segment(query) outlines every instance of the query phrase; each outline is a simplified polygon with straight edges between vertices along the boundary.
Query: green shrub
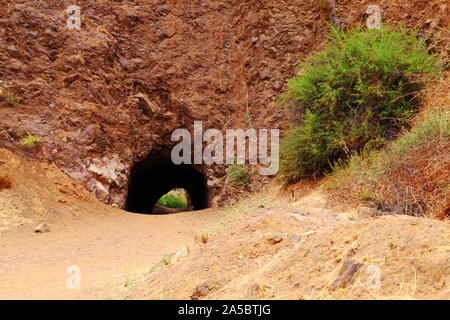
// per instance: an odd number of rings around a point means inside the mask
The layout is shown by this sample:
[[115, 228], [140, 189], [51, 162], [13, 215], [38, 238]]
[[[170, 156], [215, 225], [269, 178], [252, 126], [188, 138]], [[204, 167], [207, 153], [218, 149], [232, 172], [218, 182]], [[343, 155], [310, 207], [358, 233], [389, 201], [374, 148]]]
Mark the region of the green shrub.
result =
[[39, 137], [29, 134], [28, 135], [28, 136], [24, 138], [21, 139], [20, 142], [21, 147], [25, 149], [30, 149], [34, 148], [39, 147], [41, 143], [41, 139]]
[[187, 200], [183, 189], [183, 195], [182, 195], [176, 190], [175, 189], [176, 192], [173, 191], [167, 194], [158, 200], [157, 204], [165, 207], [172, 208], [183, 208], [183, 209], [187, 208]]
[[230, 183], [236, 186], [244, 187], [251, 186], [250, 181], [253, 172], [249, 164], [233, 164], [228, 166], [228, 169], [227, 174], [229, 178]]
[[280, 103], [293, 109], [300, 117], [302, 121], [299, 125], [292, 128], [281, 144], [281, 154], [280, 171], [285, 183], [295, 182], [299, 178], [323, 172], [330, 168], [329, 164], [338, 159], [346, 159], [356, 151], [368, 150], [384, 146], [387, 140], [391, 140], [416, 112], [419, 104], [418, 93], [424, 85], [423, 75], [434, 75], [440, 72], [436, 57], [430, 55], [417, 37], [417, 32], [407, 30], [404, 26], [394, 27], [387, 25], [378, 30], [365, 30], [360, 26], [345, 32], [333, 28], [329, 36], [329, 44], [320, 52], [299, 65], [299, 75], [288, 81], [288, 91], [280, 97]]

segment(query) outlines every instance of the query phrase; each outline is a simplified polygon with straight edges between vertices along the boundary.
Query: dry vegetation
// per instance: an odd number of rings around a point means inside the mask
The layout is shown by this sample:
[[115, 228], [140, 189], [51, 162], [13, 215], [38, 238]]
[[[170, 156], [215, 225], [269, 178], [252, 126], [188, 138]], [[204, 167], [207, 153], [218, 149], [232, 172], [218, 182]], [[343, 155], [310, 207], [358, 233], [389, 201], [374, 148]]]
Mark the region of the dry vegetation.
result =
[[[351, 213], [325, 209], [326, 202], [317, 190], [294, 201], [289, 193], [278, 193], [271, 190], [266, 194], [257, 194], [226, 210], [223, 221], [208, 229], [199, 230], [197, 235], [208, 234], [208, 241], [204, 242], [200, 236], [196, 236], [196, 241], [174, 253], [170, 264], [160, 263], [143, 278], [120, 290], [119, 298], [134, 299], [423, 299], [448, 299], [448, 276], [446, 272], [448, 251], [448, 223], [439, 221], [405, 216], [393, 216], [347, 219]], [[380, 268], [381, 282], [379, 288], [371, 288], [368, 284], [373, 268]], [[342, 282], [345, 263], [350, 262], [361, 267], [348, 279]], [[263, 208], [258, 206], [262, 201], [268, 204]]]
[[9, 176], [0, 174], [0, 191], [1, 191], [12, 188], [14, 180]]
[[441, 81], [427, 90], [428, 99], [421, 112], [413, 121], [413, 128], [402, 135], [385, 150], [353, 157], [348, 165], [338, 164], [333, 173], [325, 184], [333, 199], [341, 200], [347, 203], [364, 202], [383, 212], [392, 213], [401, 213], [413, 215], [423, 215], [440, 219], [450, 218], [450, 194], [449, 185], [450, 163], [450, 133], [449, 114], [450, 110], [449, 87], [450, 82], [447, 74]]

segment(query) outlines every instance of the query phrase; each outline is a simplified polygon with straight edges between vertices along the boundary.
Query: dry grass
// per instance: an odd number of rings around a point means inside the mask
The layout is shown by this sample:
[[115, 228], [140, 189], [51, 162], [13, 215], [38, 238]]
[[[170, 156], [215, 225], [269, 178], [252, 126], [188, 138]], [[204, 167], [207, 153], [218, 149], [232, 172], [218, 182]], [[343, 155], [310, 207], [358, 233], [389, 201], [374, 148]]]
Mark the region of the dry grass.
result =
[[18, 95], [11, 91], [2, 89], [0, 87], [0, 99], [4, 101], [10, 105], [13, 106], [21, 103], [21, 99]]
[[320, 9], [327, 10], [330, 8], [330, 0], [317, 0], [318, 6], [319, 4]]
[[363, 202], [384, 212], [399, 213], [445, 219], [450, 217], [450, 192], [449, 188], [450, 160], [449, 156], [450, 152], [450, 101], [448, 92], [449, 82], [447, 77], [430, 89], [428, 101], [423, 110], [415, 120], [412, 130], [405, 133], [384, 151], [361, 155], [353, 157], [348, 164], [337, 164], [333, 173], [325, 184], [333, 199], [342, 200], [347, 203]]
[[11, 189], [13, 186], [14, 181], [10, 176], [4, 175], [0, 175], [0, 191], [6, 190], [7, 189]]

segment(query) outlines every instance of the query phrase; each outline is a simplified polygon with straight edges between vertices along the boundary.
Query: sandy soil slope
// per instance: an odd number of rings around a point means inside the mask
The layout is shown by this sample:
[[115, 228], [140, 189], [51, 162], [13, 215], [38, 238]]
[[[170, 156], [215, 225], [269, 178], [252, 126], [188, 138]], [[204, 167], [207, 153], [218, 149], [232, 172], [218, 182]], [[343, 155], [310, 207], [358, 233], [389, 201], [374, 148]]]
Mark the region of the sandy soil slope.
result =
[[[351, 210], [342, 211], [325, 207], [324, 195], [318, 190], [298, 195], [296, 200], [274, 190], [257, 195], [225, 210], [210, 210], [164, 215], [136, 215], [104, 205], [53, 166], [24, 160], [5, 150], [0, 150], [0, 171], [14, 177], [15, 184], [12, 189], [0, 192], [0, 212], [2, 231], [0, 238], [0, 298], [109, 299], [178, 299], [182, 298], [207, 299], [221, 298], [226, 299], [359, 299], [388, 298], [449, 299], [450, 222], [402, 216], [364, 217]], [[73, 264], [81, 268], [81, 290], [68, 290], [66, 284], [68, 277], [67, 268]], [[34, 225], [42, 222], [49, 224], [50, 232], [39, 234], [33, 232]]]
[[[180, 252], [178, 259], [168, 266], [162, 266], [150, 274], [146, 280], [127, 291], [126, 298], [177, 299], [369, 299], [449, 299], [450, 235], [450, 223], [407, 216], [386, 216], [374, 218], [358, 217], [356, 212], [342, 212], [326, 209], [323, 195], [317, 190], [298, 201], [287, 203], [285, 199], [258, 200], [215, 230], [202, 230], [204, 235], [189, 252]], [[265, 200], [269, 205], [258, 209]], [[377, 269], [380, 287], [376, 286]]]

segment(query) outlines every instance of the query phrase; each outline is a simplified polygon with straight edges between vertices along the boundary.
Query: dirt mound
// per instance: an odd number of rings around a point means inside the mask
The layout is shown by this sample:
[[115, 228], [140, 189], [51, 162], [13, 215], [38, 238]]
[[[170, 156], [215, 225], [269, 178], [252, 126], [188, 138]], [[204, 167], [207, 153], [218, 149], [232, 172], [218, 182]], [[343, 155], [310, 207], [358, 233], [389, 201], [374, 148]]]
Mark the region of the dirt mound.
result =
[[19, 225], [45, 221], [49, 223], [76, 220], [95, 207], [98, 214], [105, 214], [112, 209], [105, 205], [99, 204], [95, 197], [75, 181], [60, 171], [55, 164], [36, 162], [26, 160], [5, 149], [0, 149], [0, 174], [7, 176], [12, 180], [13, 184], [12, 188], [1, 191], [0, 202], [0, 232]]
[[[306, 57], [323, 43], [328, 27], [328, 12], [321, 9], [318, 1], [208, 1], [198, 2], [149, 0], [136, 3], [129, 1], [84, 1], [81, 6], [81, 31], [70, 30], [65, 26], [69, 17], [66, 0], [14, 1], [0, 0], [0, 77], [2, 89], [8, 90], [12, 102], [20, 98], [20, 105], [11, 106], [3, 101], [0, 107], [0, 145], [26, 156], [53, 162], [104, 202], [124, 208], [129, 175], [134, 164], [161, 150], [171, 150], [170, 133], [178, 127], [191, 129], [194, 120], [203, 120], [205, 128], [247, 128], [250, 124], [257, 128], [265, 127], [274, 128], [283, 127], [288, 118], [285, 110], [275, 108], [273, 103], [284, 88], [284, 82], [295, 74], [295, 62]], [[431, 45], [447, 51], [448, 11], [446, 1], [403, 1], [383, 1], [383, 18], [424, 28], [424, 34], [432, 33]], [[341, 21], [346, 27], [365, 20], [365, 13], [370, 1], [346, 1], [337, 1], [336, 10]], [[17, 142], [29, 132], [42, 139], [41, 149], [23, 151]], [[223, 166], [198, 168], [211, 182], [223, 178], [225, 173]], [[211, 189], [210, 199], [219, 194], [222, 183]]]
[[296, 202], [289, 203], [286, 199], [269, 199], [270, 205], [257, 209], [262, 200], [258, 200], [243, 211], [236, 212], [214, 230], [198, 230], [204, 237], [199, 237], [195, 247], [179, 250], [169, 265], [159, 265], [142, 281], [129, 289], [124, 297], [133, 299], [291, 299], [450, 299], [448, 275], [450, 223], [404, 216], [387, 216], [375, 218], [358, 217], [355, 213], [333, 211], [324, 207], [324, 197], [316, 191]]

